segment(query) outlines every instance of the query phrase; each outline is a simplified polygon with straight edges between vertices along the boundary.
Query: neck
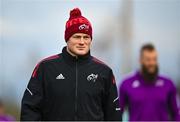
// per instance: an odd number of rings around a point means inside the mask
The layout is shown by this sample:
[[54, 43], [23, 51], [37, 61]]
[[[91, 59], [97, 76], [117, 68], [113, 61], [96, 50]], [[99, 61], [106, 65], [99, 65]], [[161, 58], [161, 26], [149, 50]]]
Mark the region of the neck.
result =
[[71, 52], [68, 48], [68, 46], [66, 49], [68, 53], [74, 57], [76, 57], [77, 59], [78, 56]]
[[154, 83], [157, 77], [157, 74], [156, 73], [150, 74], [146, 72], [142, 71], [140, 72], [144, 80], [149, 83]]

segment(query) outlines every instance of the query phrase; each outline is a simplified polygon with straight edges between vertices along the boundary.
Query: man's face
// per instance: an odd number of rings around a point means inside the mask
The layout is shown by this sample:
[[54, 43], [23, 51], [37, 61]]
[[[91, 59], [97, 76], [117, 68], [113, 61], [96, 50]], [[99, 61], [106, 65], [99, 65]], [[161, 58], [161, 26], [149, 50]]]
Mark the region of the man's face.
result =
[[80, 33], [75, 33], [75, 34], [71, 36], [67, 42], [67, 47], [70, 52], [77, 56], [81, 56], [85, 55], [89, 52], [91, 44], [91, 38], [88, 34]]
[[141, 55], [140, 61], [141, 65], [141, 66], [143, 70], [144, 71], [149, 74], [156, 74], [158, 69], [158, 67], [157, 54], [156, 50], [150, 50], [152, 51], [146, 50], [144, 50]]

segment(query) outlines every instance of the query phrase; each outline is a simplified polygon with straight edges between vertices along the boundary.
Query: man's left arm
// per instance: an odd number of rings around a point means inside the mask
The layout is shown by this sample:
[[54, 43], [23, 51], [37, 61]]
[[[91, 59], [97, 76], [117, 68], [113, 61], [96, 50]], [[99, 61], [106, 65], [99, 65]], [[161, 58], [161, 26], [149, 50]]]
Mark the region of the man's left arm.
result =
[[104, 100], [105, 106], [104, 112], [105, 114], [104, 119], [107, 120], [111, 120], [122, 121], [122, 116], [121, 111], [119, 105], [119, 98], [118, 96], [116, 84], [114, 76], [112, 71], [112, 69], [108, 78], [107, 85], [105, 101]]
[[180, 121], [180, 109], [178, 105], [179, 99], [178, 101], [179, 97], [180, 96], [178, 96], [176, 88], [172, 82], [170, 91], [169, 96], [169, 102], [168, 100], [170, 112], [172, 120], [176, 121]]

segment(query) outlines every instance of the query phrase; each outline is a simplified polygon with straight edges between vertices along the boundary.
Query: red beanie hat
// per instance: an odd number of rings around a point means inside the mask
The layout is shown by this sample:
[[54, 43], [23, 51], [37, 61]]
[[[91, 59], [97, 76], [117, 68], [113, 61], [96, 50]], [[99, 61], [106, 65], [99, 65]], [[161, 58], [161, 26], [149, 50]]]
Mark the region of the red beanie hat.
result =
[[65, 37], [66, 43], [72, 35], [76, 33], [84, 33], [90, 35], [90, 36], [92, 40], [92, 28], [91, 23], [87, 20], [89, 19], [87, 19], [81, 15], [81, 12], [79, 8], [74, 8], [74, 9], [70, 11], [70, 15], [69, 19], [66, 23], [65, 32]]

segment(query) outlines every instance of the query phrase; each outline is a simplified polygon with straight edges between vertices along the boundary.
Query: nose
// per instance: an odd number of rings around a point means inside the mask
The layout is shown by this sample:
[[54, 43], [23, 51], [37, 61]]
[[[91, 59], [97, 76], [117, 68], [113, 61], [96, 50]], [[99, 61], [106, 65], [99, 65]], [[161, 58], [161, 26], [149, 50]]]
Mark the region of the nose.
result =
[[80, 44], [83, 45], [84, 43], [84, 39], [82, 37], [80, 40]]

